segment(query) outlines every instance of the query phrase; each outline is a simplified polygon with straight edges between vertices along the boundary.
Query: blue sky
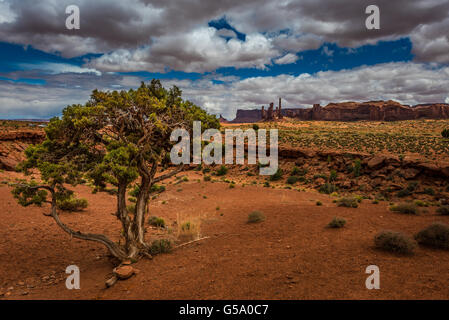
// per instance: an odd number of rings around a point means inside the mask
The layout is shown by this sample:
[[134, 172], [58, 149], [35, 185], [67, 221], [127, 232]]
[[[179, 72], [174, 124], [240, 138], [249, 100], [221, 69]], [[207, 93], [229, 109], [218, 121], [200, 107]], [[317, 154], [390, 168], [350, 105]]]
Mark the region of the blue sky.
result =
[[[403, 103], [449, 102], [448, 86], [449, 40], [444, 28], [449, 25], [449, 5], [439, 0], [425, 7], [417, 1], [380, 2], [382, 17], [380, 30], [366, 30], [363, 0], [356, 8], [341, 7], [330, 1], [286, 1], [281, 4], [270, 1], [241, 3], [233, 0], [225, 5], [196, 0], [187, 7], [174, 2], [148, 4], [138, 0], [131, 0], [128, 7], [119, 1], [99, 1], [95, 4], [82, 0], [74, 1], [79, 5], [81, 14], [81, 29], [68, 31], [64, 26], [66, 0], [58, 4], [44, 0], [38, 4], [28, 0], [17, 2], [2, 0], [0, 6], [0, 92], [0, 118], [47, 118], [59, 114], [67, 104], [85, 102], [93, 89], [112, 90], [133, 88], [141, 82], [159, 77], [167, 87], [175, 84], [182, 89], [185, 96], [210, 112], [232, 118], [238, 108], [249, 109], [283, 98], [287, 107], [306, 107], [313, 103], [325, 103], [352, 100], [393, 99]], [[26, 8], [34, 4], [36, 15]], [[107, 12], [106, 16], [95, 14], [95, 10]], [[401, 4], [402, 12], [396, 9]]]

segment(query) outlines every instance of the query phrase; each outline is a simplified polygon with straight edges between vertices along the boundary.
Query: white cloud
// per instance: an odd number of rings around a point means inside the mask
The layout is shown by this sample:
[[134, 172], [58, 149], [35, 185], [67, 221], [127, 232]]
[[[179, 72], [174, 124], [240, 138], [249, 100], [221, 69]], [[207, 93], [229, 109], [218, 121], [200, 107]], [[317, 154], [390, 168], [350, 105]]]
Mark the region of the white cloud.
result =
[[274, 60], [275, 63], [280, 65], [283, 64], [290, 64], [296, 62], [299, 58], [296, 54], [288, 53], [282, 57]]
[[165, 35], [155, 40], [151, 46], [142, 47], [134, 50], [121, 49], [102, 56], [92, 61], [87, 65], [97, 69], [109, 71], [135, 71], [146, 70], [154, 72], [163, 72], [168, 68], [188, 72], [201, 72], [212, 71], [220, 67], [253, 68], [263, 69], [271, 63], [271, 59], [281, 54], [274, 48], [270, 40], [260, 34], [247, 34], [245, 42], [234, 38], [227, 41], [221, 37], [215, 28], [209, 27], [199, 27], [186, 34]]
[[92, 73], [100, 77], [102, 74], [101, 72], [95, 69], [89, 68], [85, 68], [74, 65], [62, 63], [54, 63], [46, 62], [44, 63], [38, 63], [34, 64], [26, 63], [19, 64], [19, 67], [24, 70], [37, 70], [42, 71], [46, 73], [52, 74], [75, 73], [81, 74], [82, 73]]

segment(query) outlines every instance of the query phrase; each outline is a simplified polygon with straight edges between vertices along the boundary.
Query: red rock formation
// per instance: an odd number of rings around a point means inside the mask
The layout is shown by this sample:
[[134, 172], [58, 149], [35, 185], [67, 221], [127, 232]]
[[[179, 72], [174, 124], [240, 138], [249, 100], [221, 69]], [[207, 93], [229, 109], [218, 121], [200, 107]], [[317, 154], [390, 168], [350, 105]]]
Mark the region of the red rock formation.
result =
[[15, 170], [17, 164], [25, 159], [24, 150], [31, 144], [42, 142], [46, 134], [42, 131], [23, 130], [19, 131], [0, 132], [0, 169], [11, 171]]
[[[359, 120], [378, 121], [392, 121], [403, 120], [426, 119], [449, 119], [449, 104], [440, 103], [430, 104], [422, 104], [411, 107], [391, 100], [387, 101], [372, 101], [359, 103], [355, 102], [331, 103], [322, 108], [319, 104], [314, 104], [312, 108], [296, 108], [282, 109], [280, 104], [278, 109], [281, 115], [304, 120], [339, 121], [355, 121]], [[260, 110], [245, 110], [244, 117], [244, 121], [240, 118], [239, 109], [237, 112], [237, 117], [232, 121], [233, 123], [248, 122], [254, 122], [262, 120], [272, 121], [281, 118], [268, 108], [268, 111], [263, 111], [262, 115]]]

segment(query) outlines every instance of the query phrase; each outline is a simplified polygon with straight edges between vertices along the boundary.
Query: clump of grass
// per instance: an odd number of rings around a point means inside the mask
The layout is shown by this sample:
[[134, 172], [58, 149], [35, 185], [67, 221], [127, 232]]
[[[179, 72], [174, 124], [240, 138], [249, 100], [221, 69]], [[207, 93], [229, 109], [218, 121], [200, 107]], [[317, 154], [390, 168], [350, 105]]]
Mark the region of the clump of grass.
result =
[[283, 174], [283, 172], [281, 168], [278, 168], [276, 172], [272, 175], [270, 176], [270, 180], [273, 181], [277, 181], [281, 179]]
[[329, 223], [327, 226], [329, 228], [342, 228], [346, 224], [346, 220], [342, 218], [334, 217]]
[[321, 185], [318, 192], [328, 194], [332, 194], [332, 193], [337, 191], [337, 187], [333, 184], [329, 183], [324, 183], [326, 184]]
[[339, 199], [338, 198], [337, 203], [338, 207], [344, 207], [353, 208], [357, 208], [358, 206], [358, 200], [355, 198], [344, 197]]
[[165, 225], [165, 220], [162, 218], [154, 216], [150, 216], [148, 220], [148, 224], [153, 226], [156, 227], [161, 228], [165, 228], [166, 224]]
[[441, 223], [435, 223], [422, 230], [417, 234], [416, 233], [415, 238], [419, 244], [420, 244], [437, 248], [449, 249], [449, 226], [445, 224]]
[[207, 175], [205, 175], [203, 179], [205, 180], [203, 181], [207, 181], [205, 182], [210, 181], [211, 181], [211, 176]]
[[265, 217], [263, 213], [259, 211], [252, 211], [248, 216], [248, 223], [255, 223], [260, 222], [265, 220]]
[[295, 184], [298, 180], [299, 178], [296, 176], [291, 176], [287, 178], [287, 183], [290, 184]]
[[151, 244], [150, 249], [150, 253], [153, 255], [161, 254], [163, 253], [167, 253], [171, 252], [172, 248], [172, 242], [168, 239], [160, 239], [158, 240], [154, 240]]
[[216, 175], [219, 176], [223, 176], [227, 174], [228, 170], [228, 168], [226, 167], [227, 166], [221, 165], [219, 169], [216, 171]]
[[376, 235], [374, 239], [375, 247], [382, 250], [402, 254], [411, 254], [416, 246], [416, 243], [408, 236], [399, 232], [389, 231], [382, 231]]
[[198, 217], [189, 217], [181, 219], [179, 214], [177, 214], [177, 238], [179, 242], [185, 242], [195, 240], [200, 238], [201, 226], [201, 219]]
[[442, 215], [449, 215], [449, 205], [445, 205], [440, 207], [435, 211], [439, 214]]
[[322, 206], [322, 202], [320, 201], [316, 201], [316, 205], [318, 206]]
[[253, 126], [253, 130], [258, 131], [259, 129], [259, 125], [257, 124], [253, 124], [252, 128]]
[[396, 212], [400, 212], [398, 213], [417, 215], [418, 213], [418, 209], [416, 204], [414, 203], [403, 203], [395, 205], [394, 205], [390, 207], [390, 210]]

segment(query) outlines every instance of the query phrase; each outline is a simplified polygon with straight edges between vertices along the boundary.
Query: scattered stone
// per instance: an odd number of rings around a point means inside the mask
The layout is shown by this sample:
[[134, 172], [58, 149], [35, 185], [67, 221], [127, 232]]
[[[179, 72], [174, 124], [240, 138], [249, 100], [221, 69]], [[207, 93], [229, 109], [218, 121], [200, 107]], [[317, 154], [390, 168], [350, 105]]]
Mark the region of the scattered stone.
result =
[[375, 169], [381, 167], [384, 162], [386, 158], [383, 156], [378, 155], [380, 156], [375, 156], [368, 161], [367, 166], [371, 169]]

